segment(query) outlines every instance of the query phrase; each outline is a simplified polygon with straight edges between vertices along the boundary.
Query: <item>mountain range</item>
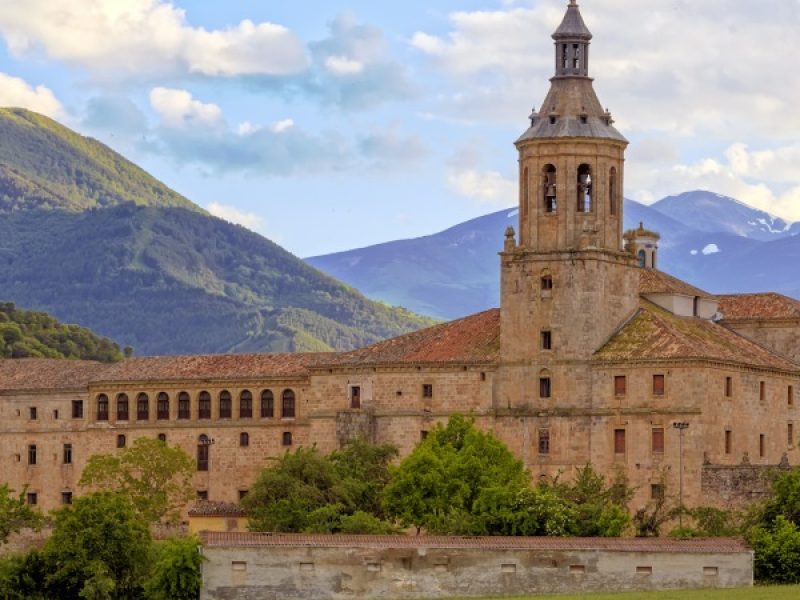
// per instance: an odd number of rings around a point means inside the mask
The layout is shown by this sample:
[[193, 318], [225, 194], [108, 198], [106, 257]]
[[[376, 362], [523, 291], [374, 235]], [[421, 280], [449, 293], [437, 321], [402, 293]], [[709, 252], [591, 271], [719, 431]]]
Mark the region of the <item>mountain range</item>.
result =
[[262, 236], [212, 216], [103, 144], [82, 136], [41, 115], [19, 109], [0, 109], [0, 300], [45, 311], [66, 322], [80, 323], [124, 346], [133, 346], [138, 354], [172, 354], [262, 351], [322, 351], [350, 349], [430, 325], [433, 320], [369, 299], [353, 289], [324, 274]]
[[[732, 198], [706, 191], [693, 191], [663, 199], [649, 206], [630, 200], [625, 201], [625, 228], [634, 228], [641, 224], [660, 233], [659, 268], [712, 293], [775, 291], [800, 298], [800, 223], [791, 224]], [[466, 222], [429, 236], [390, 242], [359, 249], [308, 258], [307, 262], [360, 290], [368, 296], [442, 319], [456, 318], [499, 305], [499, 252], [506, 227], [518, 227], [518, 211], [510, 207]]]

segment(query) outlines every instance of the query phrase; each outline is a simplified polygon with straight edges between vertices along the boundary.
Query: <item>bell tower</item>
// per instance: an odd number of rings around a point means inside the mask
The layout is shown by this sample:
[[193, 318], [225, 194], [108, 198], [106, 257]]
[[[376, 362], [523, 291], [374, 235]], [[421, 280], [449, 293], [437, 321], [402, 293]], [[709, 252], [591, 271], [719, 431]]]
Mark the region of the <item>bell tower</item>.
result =
[[634, 314], [639, 304], [638, 275], [632, 255], [622, 249], [624, 153], [629, 142], [614, 128], [611, 114], [600, 105], [589, 76], [589, 51], [592, 38], [575, 0], [570, 1], [562, 22], [553, 35], [555, 46], [555, 73], [542, 106], [530, 115], [530, 126], [515, 143], [519, 153], [519, 236], [508, 230], [501, 258], [501, 359], [497, 378], [496, 399], [498, 408], [526, 408], [538, 410], [585, 407], [592, 403], [590, 358], [625, 320]]

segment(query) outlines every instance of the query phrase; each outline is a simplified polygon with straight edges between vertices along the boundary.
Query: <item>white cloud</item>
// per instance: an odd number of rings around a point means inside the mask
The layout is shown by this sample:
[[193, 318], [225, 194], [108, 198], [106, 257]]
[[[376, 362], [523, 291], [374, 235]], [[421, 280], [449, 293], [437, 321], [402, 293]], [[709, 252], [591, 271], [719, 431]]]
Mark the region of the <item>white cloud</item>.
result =
[[163, 0], [71, 0], [67, 2], [55, 2], [51, 0], [27, 0], [23, 2], [5, 2], [0, 13], [0, 32], [12, 53], [18, 56], [42, 51], [49, 57], [88, 69], [98, 75], [116, 77], [134, 74], [157, 75], [180, 73], [195, 73], [209, 76], [282, 75], [297, 73], [308, 67], [308, 57], [304, 45], [285, 27], [271, 23], [254, 23], [248, 20], [224, 29], [208, 30], [187, 24], [186, 12]]
[[0, 106], [24, 108], [55, 118], [64, 114], [63, 106], [50, 89], [41, 85], [34, 87], [22, 79], [5, 74], [0, 72]]
[[233, 206], [224, 204], [217, 202], [212, 202], [208, 205], [207, 209], [212, 215], [232, 223], [241, 225], [251, 230], [254, 230], [263, 224], [263, 218], [254, 213], [242, 211]]
[[271, 127], [274, 132], [279, 133], [285, 132], [294, 127], [295, 123], [293, 119], [289, 118], [275, 122]]
[[151, 90], [149, 98], [152, 107], [159, 115], [165, 125], [169, 127], [183, 127], [198, 124], [212, 126], [222, 123], [222, 111], [218, 105], [211, 103], [206, 104], [194, 99], [189, 91], [158, 87]]
[[346, 76], [359, 74], [364, 71], [365, 66], [362, 62], [342, 56], [330, 56], [325, 59], [325, 66], [332, 74], [339, 76]]
[[474, 169], [463, 169], [461, 170], [452, 170], [448, 172], [446, 181], [449, 188], [466, 197], [482, 202], [504, 206], [513, 205], [517, 200], [517, 183], [505, 177], [497, 171], [481, 171]]

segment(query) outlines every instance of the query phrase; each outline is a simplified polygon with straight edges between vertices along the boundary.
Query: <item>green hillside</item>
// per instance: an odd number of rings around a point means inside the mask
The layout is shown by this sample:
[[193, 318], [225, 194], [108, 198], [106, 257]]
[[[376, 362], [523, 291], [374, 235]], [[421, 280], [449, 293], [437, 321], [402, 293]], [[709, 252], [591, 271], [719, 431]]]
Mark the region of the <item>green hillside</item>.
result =
[[80, 211], [92, 208], [112, 206], [127, 202], [150, 206], [171, 207], [182, 207], [195, 210], [201, 209], [107, 147], [93, 139], [82, 136], [46, 117], [23, 109], [0, 108], [0, 213], [32, 208]]
[[105, 362], [121, 360], [123, 356], [118, 345], [106, 338], [99, 337], [88, 329], [77, 325], [62, 324], [47, 313], [17, 309], [13, 303], [0, 303], [0, 358], [55, 358], [95, 360]]
[[[101, 144], [82, 138], [49, 120], [23, 111], [0, 110], [0, 132], [15, 131], [13, 139], [0, 134], [0, 172], [28, 173], [26, 181], [32, 181], [36, 172], [37, 192], [6, 203], [14, 208], [0, 219], [0, 288], [4, 297], [19, 304], [50, 312], [63, 320], [85, 324], [97, 332], [136, 348], [138, 354], [169, 354], [260, 351], [316, 351], [349, 349], [430, 325], [431, 320], [375, 302], [312, 267], [265, 238], [246, 229], [209, 216]], [[109, 189], [125, 191], [108, 197]], [[15, 144], [29, 149], [16, 152]], [[32, 166], [37, 161], [49, 168]]]

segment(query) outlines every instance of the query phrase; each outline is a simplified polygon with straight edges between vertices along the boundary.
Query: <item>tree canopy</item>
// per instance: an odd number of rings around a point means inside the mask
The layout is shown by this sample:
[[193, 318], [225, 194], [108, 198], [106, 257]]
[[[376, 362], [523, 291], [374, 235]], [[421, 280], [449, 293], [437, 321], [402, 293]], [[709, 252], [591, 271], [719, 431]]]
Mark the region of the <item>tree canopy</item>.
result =
[[129, 497], [138, 514], [148, 523], [163, 521], [175, 523], [180, 519], [180, 511], [194, 496], [192, 481], [194, 470], [194, 462], [181, 448], [168, 446], [165, 442], [153, 438], [141, 437], [135, 440], [132, 445], [115, 454], [93, 455], [89, 460], [80, 478], [79, 485], [84, 488], [94, 490], [118, 491]]
[[0, 546], [5, 544], [10, 535], [28, 527], [36, 528], [41, 524], [42, 516], [28, 504], [26, 498], [26, 490], [24, 489], [17, 495], [9, 488], [8, 484], [0, 484]]

